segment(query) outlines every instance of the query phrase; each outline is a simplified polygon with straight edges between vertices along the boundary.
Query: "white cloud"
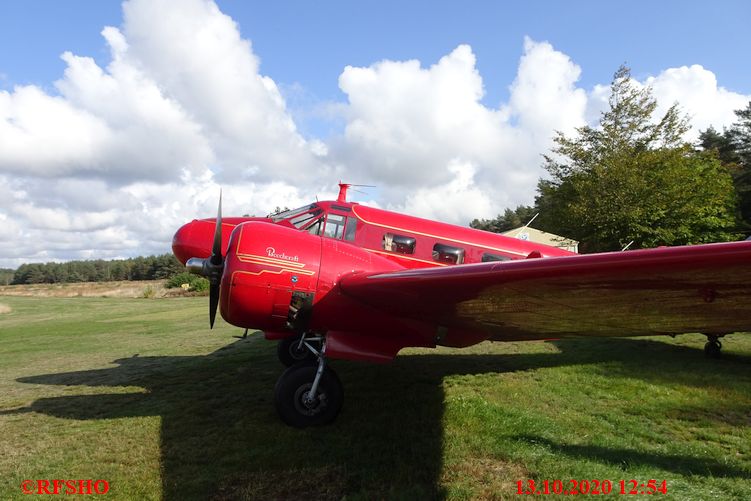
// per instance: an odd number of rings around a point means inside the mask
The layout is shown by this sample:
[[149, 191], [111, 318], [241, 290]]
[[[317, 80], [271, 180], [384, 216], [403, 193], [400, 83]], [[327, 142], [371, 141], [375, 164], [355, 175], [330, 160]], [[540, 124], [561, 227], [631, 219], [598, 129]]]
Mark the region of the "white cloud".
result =
[[96, 171], [101, 167], [99, 150], [110, 139], [110, 130], [101, 119], [75, 107], [63, 98], [50, 96], [33, 86], [17, 87], [12, 93], [0, 90], [0, 172], [11, 172], [23, 175], [58, 176], [84, 171]]
[[464, 220], [471, 220], [478, 214], [490, 213], [494, 205], [487, 194], [475, 184], [474, 179], [476, 168], [472, 165], [454, 160], [450, 162], [448, 167], [449, 171], [454, 177], [447, 183], [433, 188], [421, 188], [406, 196], [404, 204], [391, 207], [391, 209], [428, 218], [445, 221]]
[[678, 102], [682, 110], [689, 116], [693, 129], [689, 133], [688, 138], [693, 139], [698, 137], [699, 132], [713, 125], [721, 131], [723, 126], [728, 126], [737, 120], [733, 110], [744, 109], [751, 99], [751, 95], [744, 95], [730, 91], [718, 84], [715, 74], [699, 65], [692, 65], [666, 69], [655, 77], [648, 77], [644, 83], [651, 86], [660, 106], [658, 110], [664, 112], [673, 102]]
[[[585, 123], [594, 123], [607, 103], [608, 83], [584, 89], [577, 84], [583, 69], [549, 43], [525, 39], [515, 79], [509, 85], [509, 100], [495, 108], [482, 104], [485, 86], [470, 45], [460, 45], [438, 61], [382, 61], [361, 67], [346, 66], [338, 78], [346, 102], [308, 103], [294, 115], [328, 121], [341, 131], [330, 138], [306, 138], [300, 133], [276, 82], [261, 73], [260, 59], [234, 21], [209, 0], [126, 0], [122, 25], [101, 30], [111, 58], [103, 66], [87, 55], [61, 54], [67, 67], [51, 93], [32, 85], [0, 91], [0, 267], [24, 262], [81, 258], [109, 258], [167, 252], [174, 230], [190, 218], [214, 216], [220, 184], [224, 186], [225, 214], [265, 214], [276, 206], [291, 207], [336, 196], [336, 180], [376, 184], [377, 199], [370, 203], [464, 225], [474, 217], [491, 217], [506, 207], [531, 202], [541, 170], [541, 154], [549, 151], [554, 130], [568, 132]], [[733, 110], [745, 107], [750, 98], [721, 87], [712, 71], [696, 65], [669, 69], [640, 83], [652, 86], [663, 110], [677, 99], [698, 128], [727, 126], [735, 120]]]
[[[446, 221], [465, 224], [474, 217], [491, 215], [506, 206], [531, 201], [537, 180], [542, 173], [540, 155], [549, 148], [554, 130], [568, 130], [583, 124], [587, 98], [584, 91], [575, 87], [581, 69], [546, 42], [539, 43], [526, 39], [517, 77], [511, 86], [509, 103], [497, 109], [489, 108], [481, 103], [484, 91], [482, 78], [476, 68], [475, 56], [469, 46], [461, 45], [433, 66], [424, 69], [418, 61], [383, 61], [365, 68], [346, 67], [338, 82], [350, 101], [344, 136], [332, 151], [332, 158], [351, 167], [350, 176], [388, 187], [391, 195], [385, 196], [393, 206], [404, 205], [405, 197], [411, 197], [407, 207], [421, 208], [422, 215], [441, 214]], [[482, 204], [483, 212], [471, 217], [464, 211], [427, 210], [426, 204], [416, 203], [415, 192], [426, 198], [428, 193], [441, 193], [448, 197], [443, 203], [460, 208], [463, 197], [446, 188], [461, 185], [492, 202]], [[466, 178], [466, 171], [456, 169], [456, 165], [472, 165], [472, 175]]]
[[[656, 76], [647, 77], [644, 81], [633, 80], [634, 84], [640, 87], [649, 87], [658, 104], [653, 119], [658, 120], [674, 103], [678, 103], [680, 112], [688, 117], [691, 128], [684, 138], [689, 141], [696, 140], [700, 132], [711, 126], [720, 131], [737, 120], [734, 110], [744, 109], [751, 99], [751, 95], [745, 95], [731, 91], [719, 85], [715, 74], [699, 65], [692, 65], [666, 69]], [[603, 111], [607, 110], [610, 93], [609, 85], [597, 84], [589, 94], [586, 117], [589, 123], [595, 124]]]
[[[0, 177], [0, 266], [16, 266], [25, 262], [94, 258], [116, 258], [169, 252], [172, 235], [179, 226], [194, 218], [215, 217], [220, 187], [209, 173], [201, 177], [186, 176], [183, 180], [168, 183], [140, 182], [123, 187], [109, 186], [98, 181], [69, 179], [62, 181], [58, 187], [55, 180]], [[223, 188], [224, 215], [264, 215], [277, 206], [295, 207], [308, 202], [316, 191], [301, 193], [296, 187], [280, 182], [227, 186]]]
[[587, 103], [587, 96], [584, 90], [575, 86], [581, 74], [581, 68], [572, 62], [568, 56], [556, 50], [547, 42], [537, 43], [525, 37], [524, 46], [524, 54], [520, 60], [518, 74], [511, 87], [511, 95], [508, 109], [510, 113], [518, 117], [519, 128], [534, 138], [537, 144], [547, 144], [554, 129], [570, 134], [575, 127], [585, 124], [584, 115]]
[[20, 87], [11, 92], [0, 92], [0, 172], [52, 177], [71, 175], [103, 178], [122, 184], [146, 180], [162, 182], [179, 179], [184, 171], [197, 172], [210, 168], [219, 179], [235, 181], [239, 178], [255, 181], [304, 181], [314, 178], [313, 172], [327, 168], [321, 160], [326, 151], [317, 143], [310, 144], [299, 135], [273, 80], [260, 74], [258, 60], [247, 40], [242, 39], [235, 23], [211, 2], [202, 0], [170, 1], [133, 0], [124, 4], [124, 28], [105, 27], [102, 34], [110, 50], [111, 62], [103, 69], [91, 58], [65, 52], [62, 57], [67, 66], [63, 77], [54, 84], [61, 95], [51, 96], [35, 86]]
[[326, 168], [316, 155], [321, 149], [307, 143], [299, 134], [274, 81], [259, 73], [259, 59], [252, 51], [250, 41], [242, 39], [235, 21], [219, 11], [213, 2], [198, 0], [179, 2], [167, 0], [134, 0], [124, 4], [125, 23], [123, 34], [130, 44], [124, 56], [127, 61], [132, 61], [158, 82], [161, 88], [190, 111], [191, 115], [201, 126], [204, 135], [211, 144], [217, 157], [217, 169], [224, 179], [234, 181], [241, 176], [270, 181], [306, 181], [314, 178], [313, 171]]

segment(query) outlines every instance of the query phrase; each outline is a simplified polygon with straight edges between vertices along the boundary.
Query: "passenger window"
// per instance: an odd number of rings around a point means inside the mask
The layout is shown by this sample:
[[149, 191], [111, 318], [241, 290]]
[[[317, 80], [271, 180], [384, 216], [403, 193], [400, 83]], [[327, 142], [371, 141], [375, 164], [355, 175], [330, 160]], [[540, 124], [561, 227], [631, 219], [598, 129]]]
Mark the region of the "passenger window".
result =
[[346, 230], [345, 228], [344, 240], [350, 241], [354, 241], [357, 225], [357, 218], [353, 217], [347, 217]]
[[507, 256], [496, 254], [489, 253], [485, 253], [482, 256], [481, 261], [484, 262], [507, 261], [512, 259], [511, 258]]
[[413, 254], [415, 249], [416, 242], [416, 238], [389, 233], [383, 235], [383, 250], [405, 254]]
[[328, 214], [326, 220], [324, 232], [324, 236], [332, 238], [341, 239], [344, 233], [345, 221], [345, 217], [341, 215], [335, 214]]
[[443, 244], [435, 244], [433, 248], [433, 260], [438, 262], [452, 264], [462, 264], [464, 261], [464, 249]]

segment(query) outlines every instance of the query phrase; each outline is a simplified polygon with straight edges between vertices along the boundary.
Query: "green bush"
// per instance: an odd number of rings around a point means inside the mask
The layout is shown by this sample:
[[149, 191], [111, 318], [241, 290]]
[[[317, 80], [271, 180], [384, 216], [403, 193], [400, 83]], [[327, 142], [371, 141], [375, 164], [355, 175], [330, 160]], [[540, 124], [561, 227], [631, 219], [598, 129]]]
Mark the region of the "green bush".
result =
[[180, 288], [187, 284], [190, 291], [202, 292], [208, 290], [209, 286], [209, 282], [206, 278], [186, 272], [181, 272], [183, 273], [176, 274], [170, 277], [167, 281], [165, 285], [166, 288]]

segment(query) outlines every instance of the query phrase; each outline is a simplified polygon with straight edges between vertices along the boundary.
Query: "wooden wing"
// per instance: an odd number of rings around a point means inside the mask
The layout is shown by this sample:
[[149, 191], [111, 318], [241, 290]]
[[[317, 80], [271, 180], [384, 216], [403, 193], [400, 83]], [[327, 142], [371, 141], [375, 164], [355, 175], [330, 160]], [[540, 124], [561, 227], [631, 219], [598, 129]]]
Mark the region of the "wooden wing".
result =
[[624, 252], [542, 258], [382, 273], [355, 273], [341, 278], [340, 292], [380, 310], [444, 327], [485, 331], [491, 339], [500, 340], [553, 338], [578, 335], [591, 336], [626, 336], [696, 332], [720, 335], [740, 331], [751, 331], [751, 241], [665, 248]]

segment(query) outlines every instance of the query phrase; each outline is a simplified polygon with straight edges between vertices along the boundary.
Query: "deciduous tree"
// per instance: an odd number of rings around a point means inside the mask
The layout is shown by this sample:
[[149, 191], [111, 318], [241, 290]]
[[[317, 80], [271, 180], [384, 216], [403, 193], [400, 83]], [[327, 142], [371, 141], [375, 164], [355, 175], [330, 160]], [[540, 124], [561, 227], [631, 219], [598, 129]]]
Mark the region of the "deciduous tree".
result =
[[475, 219], [470, 223], [470, 227], [477, 229], [499, 233], [503, 232], [526, 225], [538, 212], [537, 208], [533, 206], [519, 205], [515, 210], [506, 209], [503, 215], [499, 215], [493, 219]]
[[557, 133], [553, 152], [545, 157], [545, 167], [551, 178], [539, 182], [536, 204], [540, 212], [540, 228], [578, 240], [586, 252], [618, 250], [633, 240], [633, 248], [696, 243], [736, 239], [734, 220], [735, 197], [729, 172], [713, 155], [697, 153], [683, 139], [689, 123], [674, 103], [658, 120], [653, 119], [658, 104], [649, 89], [631, 80], [629, 68], [622, 66], [614, 75], [608, 109], [603, 112], [598, 127], [585, 126], [578, 128], [573, 136]]

